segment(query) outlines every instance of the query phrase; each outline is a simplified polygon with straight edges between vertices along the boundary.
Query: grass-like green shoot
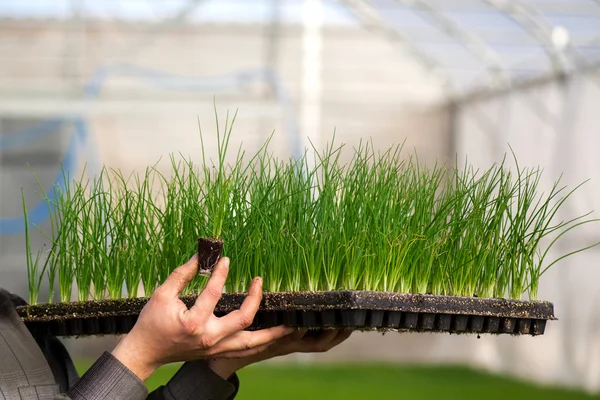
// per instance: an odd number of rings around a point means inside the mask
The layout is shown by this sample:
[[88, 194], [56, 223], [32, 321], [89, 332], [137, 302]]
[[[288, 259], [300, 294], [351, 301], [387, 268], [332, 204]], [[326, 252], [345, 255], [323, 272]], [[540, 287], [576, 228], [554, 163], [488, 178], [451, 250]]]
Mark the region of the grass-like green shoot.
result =
[[[249, 158], [240, 147], [233, 163], [226, 164], [233, 120], [226, 119], [224, 133], [218, 129], [216, 161], [210, 160], [203, 151], [199, 164], [182, 156], [171, 156], [171, 173], [161, 173], [153, 166], [127, 177], [117, 170], [105, 168], [92, 180], [65, 178], [64, 188], [54, 187], [54, 199], [45, 198], [52, 207], [50, 249], [43, 261], [40, 251], [34, 258], [29, 241], [29, 227], [26, 233], [30, 302], [35, 304], [43, 276], [59, 281], [61, 301], [71, 301], [71, 289], [76, 282], [79, 300], [137, 296], [140, 287], [149, 296], [174, 268], [186, 261], [195, 251], [198, 236], [223, 238], [225, 254], [232, 259], [226, 291], [243, 292], [253, 276], [262, 275], [265, 291], [370, 290], [464, 296], [537, 299], [540, 276], [558, 261], [597, 244], [584, 247], [548, 262], [549, 249], [566, 234], [594, 220], [586, 214], [567, 221], [555, 221], [558, 210], [579, 187], [566, 192], [559, 179], [547, 194], [539, 192], [541, 169], [522, 169], [515, 160], [516, 172], [507, 168], [507, 160], [479, 172], [466, 163], [464, 167], [426, 166], [414, 156], [402, 157], [402, 146], [395, 146], [377, 153], [368, 141], [351, 150], [351, 160], [343, 163], [341, 154], [349, 149], [331, 142], [323, 150], [307, 149], [301, 158], [280, 160], [269, 151], [268, 142]], [[199, 290], [206, 280], [199, 275], [187, 292]], [[203, 150], [206, 139], [201, 135]]]

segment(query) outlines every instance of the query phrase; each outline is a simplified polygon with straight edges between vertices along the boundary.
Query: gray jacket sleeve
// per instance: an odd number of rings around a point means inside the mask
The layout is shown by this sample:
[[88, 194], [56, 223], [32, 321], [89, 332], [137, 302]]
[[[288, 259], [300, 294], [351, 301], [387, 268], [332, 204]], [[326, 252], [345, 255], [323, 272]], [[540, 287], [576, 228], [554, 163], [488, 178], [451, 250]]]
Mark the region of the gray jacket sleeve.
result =
[[147, 398], [157, 400], [229, 400], [234, 398], [238, 391], [239, 381], [235, 375], [226, 382], [211, 370], [204, 361], [198, 361], [185, 363], [167, 385], [156, 390], [148, 396], [148, 392], [143, 382], [134, 374], [109, 353], [104, 353], [93, 365], [65, 394], [61, 394], [60, 390], [46, 357], [19, 317], [8, 293], [0, 288], [0, 400], [27, 400], [31, 399], [52, 400], [140, 400]]
[[143, 381], [109, 353], [105, 352], [83, 375], [68, 392], [68, 398], [75, 400], [132, 399], [145, 399], [148, 393], [147, 389]]
[[[143, 382], [109, 353], [105, 352], [99, 359], [68, 392], [69, 398], [73, 400], [132, 399], [145, 399], [148, 393]], [[238, 376], [234, 375], [226, 382], [209, 368], [205, 360], [185, 363], [166, 386], [162, 386], [150, 394], [147, 398], [153, 400], [230, 400], [234, 398], [239, 388]]]
[[58, 394], [59, 390], [49, 366], [41, 350], [19, 317], [14, 306], [10, 300], [9, 295], [6, 291], [0, 289], [0, 400], [43, 399], [52, 399]]

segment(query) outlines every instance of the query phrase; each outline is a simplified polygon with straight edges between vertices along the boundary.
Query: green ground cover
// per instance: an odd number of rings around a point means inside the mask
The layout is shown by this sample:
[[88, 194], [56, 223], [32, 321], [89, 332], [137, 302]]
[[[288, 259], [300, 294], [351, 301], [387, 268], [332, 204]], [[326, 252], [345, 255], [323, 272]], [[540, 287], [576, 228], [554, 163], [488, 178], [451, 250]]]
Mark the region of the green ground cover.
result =
[[[336, 365], [258, 365], [240, 371], [241, 389], [237, 399], [273, 399], [300, 400], [313, 399], [344, 400], [361, 399], [454, 400], [564, 400], [600, 399], [600, 397], [573, 390], [541, 386], [504, 377], [473, 370], [465, 367], [445, 366], [417, 366], [357, 364], [344, 366]], [[150, 390], [165, 383], [174, 374], [178, 367], [174, 365], [161, 368], [148, 380], [147, 384]], [[80, 373], [90, 366], [90, 362], [82, 362], [77, 364]]]

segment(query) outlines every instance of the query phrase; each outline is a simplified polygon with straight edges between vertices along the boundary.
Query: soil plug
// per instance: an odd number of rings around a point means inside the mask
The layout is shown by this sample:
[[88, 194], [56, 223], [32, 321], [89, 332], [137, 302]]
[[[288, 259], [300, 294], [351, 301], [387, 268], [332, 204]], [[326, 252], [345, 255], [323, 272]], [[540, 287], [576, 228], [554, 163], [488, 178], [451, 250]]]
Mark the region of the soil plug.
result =
[[223, 246], [223, 242], [221, 239], [207, 238], [198, 238], [198, 273], [202, 275], [210, 276], [215, 266], [221, 257]]

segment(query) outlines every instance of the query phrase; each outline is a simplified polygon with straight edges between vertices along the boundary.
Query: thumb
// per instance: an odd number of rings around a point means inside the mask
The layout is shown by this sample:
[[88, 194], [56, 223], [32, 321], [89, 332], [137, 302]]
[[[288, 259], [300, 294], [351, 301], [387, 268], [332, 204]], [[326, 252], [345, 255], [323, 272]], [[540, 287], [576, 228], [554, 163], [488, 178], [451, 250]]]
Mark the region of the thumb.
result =
[[183, 290], [195, 277], [198, 271], [197, 254], [196, 254], [186, 263], [176, 268], [169, 276], [161, 286], [161, 291], [169, 296], [177, 297]]

